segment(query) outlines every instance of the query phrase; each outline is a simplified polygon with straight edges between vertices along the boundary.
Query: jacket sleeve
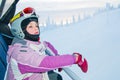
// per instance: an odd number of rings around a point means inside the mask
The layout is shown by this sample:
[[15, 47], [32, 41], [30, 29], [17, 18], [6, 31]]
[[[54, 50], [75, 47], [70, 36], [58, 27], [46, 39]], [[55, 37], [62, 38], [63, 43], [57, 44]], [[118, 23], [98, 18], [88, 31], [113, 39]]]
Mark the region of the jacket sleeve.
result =
[[37, 72], [44, 72], [52, 70], [66, 66], [67, 66], [71, 65], [75, 63], [75, 59], [74, 56], [70, 55], [63, 55], [59, 56], [47, 56], [44, 58], [39, 66], [34, 66], [20, 63], [18, 63], [18, 66], [21, 72], [22, 73]]

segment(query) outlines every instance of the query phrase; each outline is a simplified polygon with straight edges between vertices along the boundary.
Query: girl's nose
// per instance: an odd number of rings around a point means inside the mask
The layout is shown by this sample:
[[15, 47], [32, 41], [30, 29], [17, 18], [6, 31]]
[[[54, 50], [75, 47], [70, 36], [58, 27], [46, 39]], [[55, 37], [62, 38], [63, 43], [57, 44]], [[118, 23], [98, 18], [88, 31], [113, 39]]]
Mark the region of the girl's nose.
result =
[[39, 29], [36, 25], [35, 28], [37, 31]]

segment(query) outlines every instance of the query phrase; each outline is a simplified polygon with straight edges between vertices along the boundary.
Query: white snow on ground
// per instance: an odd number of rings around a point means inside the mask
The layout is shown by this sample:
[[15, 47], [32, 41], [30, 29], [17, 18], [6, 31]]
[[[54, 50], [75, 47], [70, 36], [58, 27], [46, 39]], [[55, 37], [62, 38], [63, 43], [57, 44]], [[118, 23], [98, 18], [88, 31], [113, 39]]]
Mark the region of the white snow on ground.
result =
[[[120, 9], [115, 9], [117, 10], [108, 11], [101, 13], [83, 21], [79, 23], [76, 23], [76, 24], [64, 27], [57, 28], [52, 30], [48, 30], [44, 32], [41, 33], [41, 40], [45, 40], [51, 42], [54, 46], [59, 52], [59, 54], [71, 54], [74, 52], [80, 52], [88, 61], [89, 65], [89, 69], [87, 73], [82, 73], [78, 66], [74, 65], [75, 66], [69, 66], [81, 79], [82, 80], [119, 80], [120, 78], [119, 74], [120, 74], [120, 52]], [[61, 73], [64, 79], [65, 80], [71, 80], [64, 72], [63, 70]]]

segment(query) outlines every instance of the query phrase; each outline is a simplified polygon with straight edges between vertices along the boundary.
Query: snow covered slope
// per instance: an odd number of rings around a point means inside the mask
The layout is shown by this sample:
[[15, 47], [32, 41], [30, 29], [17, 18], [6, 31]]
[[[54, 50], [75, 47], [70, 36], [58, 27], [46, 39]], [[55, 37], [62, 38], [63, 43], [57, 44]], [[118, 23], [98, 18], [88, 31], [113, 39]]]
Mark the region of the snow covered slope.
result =
[[[120, 52], [120, 9], [116, 9], [116, 10], [109, 11], [102, 13], [101, 13], [79, 23], [77, 23], [74, 25], [72, 25], [51, 30], [48, 30], [42, 33], [41, 34], [41, 39], [44, 40], [51, 42], [56, 48], [59, 52], [61, 54], [71, 54], [74, 52], [79, 52], [84, 55], [87, 59], [89, 64], [89, 68], [88, 73], [85, 74], [81, 72], [77, 66], [70, 66], [70, 68], [80, 76], [82, 80], [119, 80], [120, 78], [119, 74], [120, 74]], [[59, 74], [62, 74], [64, 78], [64, 80], [70, 80], [70, 78], [63, 72]]]

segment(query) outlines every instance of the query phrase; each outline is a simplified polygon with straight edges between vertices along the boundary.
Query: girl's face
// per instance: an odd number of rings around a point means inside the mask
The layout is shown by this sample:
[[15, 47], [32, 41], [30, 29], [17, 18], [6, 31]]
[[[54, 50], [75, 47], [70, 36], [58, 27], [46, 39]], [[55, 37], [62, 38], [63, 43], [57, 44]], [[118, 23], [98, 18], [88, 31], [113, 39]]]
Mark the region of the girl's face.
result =
[[39, 28], [37, 27], [39, 27], [37, 22], [33, 21], [31, 21], [27, 26], [26, 31], [30, 34], [35, 35], [39, 34]]

